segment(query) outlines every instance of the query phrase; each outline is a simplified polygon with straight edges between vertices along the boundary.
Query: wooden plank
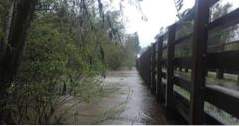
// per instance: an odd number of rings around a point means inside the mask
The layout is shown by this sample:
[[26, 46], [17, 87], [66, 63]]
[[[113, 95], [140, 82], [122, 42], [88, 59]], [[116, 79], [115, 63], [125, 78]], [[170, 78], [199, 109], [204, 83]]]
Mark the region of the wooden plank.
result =
[[[223, 71], [224, 73], [233, 74], [239, 74], [239, 70], [237, 69], [224, 69]], [[208, 68], [208, 72], [216, 72], [217, 68], [216, 69], [214, 65], [213, 67], [215, 68]]]
[[192, 33], [190, 33], [190, 34], [182, 37], [176, 40], [175, 39], [174, 45], [180, 44], [185, 42], [185, 40], [190, 39], [192, 37]]
[[238, 110], [239, 102], [239, 92], [234, 90], [229, 89], [222, 87], [214, 85], [215, 86], [207, 86], [205, 92], [206, 95], [205, 100], [221, 109], [222, 109], [227, 112], [231, 114], [235, 117], [239, 118], [239, 108]]
[[214, 125], [223, 125], [223, 123], [218, 120], [208, 113], [205, 112], [205, 124]]
[[237, 70], [238, 72], [239, 68], [239, 51], [225, 51], [227, 52], [213, 53], [209, 53], [208, 56], [208, 62], [207, 60], [208, 68], [210, 69], [214, 69], [218, 68], [226, 70], [228, 69], [231, 70]]
[[[205, 124], [218, 125], [222, 124], [222, 123], [209, 114], [205, 112], [204, 115], [205, 113]], [[188, 100], [176, 92], [175, 93], [175, 99], [178, 99], [178, 102], [176, 103], [181, 102], [182, 105], [180, 106], [183, 106], [184, 110], [183, 108], [184, 112], [186, 107], [187, 108], [189, 108], [190, 104]], [[185, 113], [180, 114], [185, 118], [185, 117], [183, 114]], [[188, 110], [186, 109], [186, 113]], [[188, 116], [189, 115], [186, 116], [187, 118]]]
[[[176, 92], [173, 94], [175, 95], [175, 99], [178, 99], [177, 103], [181, 104], [181, 105], [177, 107], [181, 107], [180, 108], [176, 108], [180, 111], [182, 112], [179, 112], [186, 120], [188, 116], [188, 113], [187, 112], [190, 111], [184, 108], [189, 108], [190, 104], [188, 100]], [[205, 118], [205, 123], [203, 124], [218, 125], [222, 125], [223, 123], [216, 119], [208, 113], [204, 112]], [[184, 109], [182, 109], [183, 106]], [[187, 114], [185, 114], [186, 111]], [[189, 119], [188, 122], [190, 122]]]
[[192, 67], [192, 58], [190, 57], [185, 57], [183, 58], [174, 58], [174, 64], [176, 67], [185, 68], [191, 69]]
[[237, 41], [226, 42], [222, 42], [224, 43], [214, 45], [208, 46], [208, 49], [218, 48], [221, 47], [225, 48], [227, 46], [232, 46], [233, 44], [237, 46], [238, 44], [239, 46], [239, 40], [235, 40]]
[[209, 22], [209, 0], [197, 0], [195, 6], [195, 20], [193, 36], [192, 53], [192, 72], [191, 81], [192, 79], [191, 98], [190, 113], [191, 121], [190, 119], [190, 124], [203, 124], [204, 122], [204, 93], [202, 89], [205, 87], [205, 76], [207, 71], [206, 68], [206, 59], [207, 45], [208, 35], [207, 26]]
[[174, 97], [184, 105], [186, 109], [187, 107], [188, 111], [189, 113], [190, 102], [188, 100], [178, 93], [174, 91]]
[[174, 59], [175, 48], [173, 44], [171, 43], [174, 43], [175, 40], [176, 26], [175, 24], [169, 27], [168, 49], [167, 52], [168, 54], [168, 56], [167, 60], [168, 58], [167, 74], [167, 80], [166, 97], [166, 105], [167, 109], [172, 109], [173, 107], [173, 101], [174, 103], [173, 96], [173, 82], [174, 70], [173, 57]]
[[223, 28], [224, 28], [235, 25], [238, 23], [239, 23], [239, 15], [238, 17], [239, 13], [239, 8], [230, 13], [218, 19], [217, 19], [209, 24], [209, 25], [208, 29], [211, 30], [218, 27]]
[[191, 90], [191, 82], [185, 79], [175, 76], [174, 79], [174, 84], [175, 84], [186, 90], [190, 92]]
[[188, 100], [176, 92], [174, 92], [174, 94], [176, 102], [176, 108], [182, 117], [188, 122], [190, 122], [189, 112], [189, 108], [190, 104]]

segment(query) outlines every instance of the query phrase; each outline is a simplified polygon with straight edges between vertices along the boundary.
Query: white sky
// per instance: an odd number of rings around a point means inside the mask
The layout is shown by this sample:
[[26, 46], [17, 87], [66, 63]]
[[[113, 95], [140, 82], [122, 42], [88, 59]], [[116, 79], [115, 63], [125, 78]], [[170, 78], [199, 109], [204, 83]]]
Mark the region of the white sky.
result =
[[[177, 14], [175, 6], [173, 0], [142, 0], [144, 1], [140, 2], [142, 10], [145, 16], [147, 17], [148, 21], [145, 21], [141, 20], [142, 14], [135, 9], [134, 7], [129, 5], [125, 7], [124, 11], [124, 15], [128, 18], [128, 20], [126, 24], [126, 29], [128, 33], [137, 32], [138, 32], [139, 37], [140, 41], [140, 46], [145, 47], [149, 45], [153, 42], [155, 41], [154, 38], [159, 32], [161, 27], [166, 27], [174, 23], [177, 19], [176, 14]], [[184, 6], [186, 8], [191, 8], [194, 4], [194, 0], [183, 0], [185, 1]]]
[[[174, 0], [143, 0], [140, 4], [143, 14], [147, 17], [147, 21], [143, 21], [142, 18], [142, 12], [141, 14], [139, 10], [137, 10], [135, 6], [129, 4], [129, 1], [135, 1], [133, 0], [109, 0], [116, 6], [112, 8], [117, 8], [119, 9], [120, 2], [123, 6], [123, 12], [124, 22], [126, 26], [126, 31], [127, 33], [131, 33], [138, 32], [141, 47], [145, 47], [149, 45], [156, 40], [154, 40], [155, 36], [159, 33], [161, 27], [165, 28], [170, 25], [177, 21], [176, 13], [177, 15], [176, 9], [174, 4]], [[184, 3], [183, 10], [187, 8], [192, 8], [195, 2], [195, 0], [184, 0]], [[222, 3], [228, 2], [234, 5], [234, 8], [237, 8], [239, 5], [239, 0], [220, 0], [221, 4]]]

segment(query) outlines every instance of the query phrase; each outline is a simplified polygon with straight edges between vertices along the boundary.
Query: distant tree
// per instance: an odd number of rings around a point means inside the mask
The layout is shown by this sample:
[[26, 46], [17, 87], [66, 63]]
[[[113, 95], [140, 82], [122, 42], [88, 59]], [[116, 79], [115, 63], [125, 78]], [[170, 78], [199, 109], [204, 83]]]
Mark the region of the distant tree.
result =
[[[219, 29], [221, 28], [213, 30], [209, 34], [209, 47], [208, 51], [211, 52], [221, 52], [225, 50], [225, 43], [226, 43], [230, 40], [231, 36], [230, 36], [232, 31], [223, 31], [226, 29]], [[227, 14], [232, 6], [232, 5], [228, 3], [224, 5], [216, 4], [213, 8], [211, 12], [211, 21], [213, 21]], [[223, 70], [221, 69], [219, 70], [218, 68], [217, 73], [217, 78], [219, 79], [223, 79]], [[231, 29], [235, 29], [235, 26], [234, 28]]]
[[139, 41], [138, 34], [136, 33], [133, 34], [127, 36], [129, 37], [126, 38], [125, 49], [125, 56], [126, 60], [125, 63], [126, 65], [124, 66], [128, 66], [131, 69], [134, 65], [135, 67], [137, 56], [139, 53], [141, 49], [140, 44], [139, 46]]
[[[99, 96], [102, 91], [101, 82], [95, 78], [107, 69], [117, 69], [126, 65], [132, 65], [139, 49], [139, 44], [138, 35], [135, 34], [130, 37], [124, 33], [124, 29], [123, 25], [120, 21], [120, 11], [113, 11], [106, 6], [99, 0], [6, 0], [0, 0], [0, 40], [1, 44], [0, 53], [0, 80], [1, 84], [0, 91], [0, 124], [44, 124], [48, 123], [50, 116], [54, 113], [55, 102], [63, 95], [70, 95], [74, 97], [79, 97], [83, 100], [88, 102], [91, 97]], [[128, 38], [125, 44], [124, 38]], [[136, 2], [139, 0], [131, 0]]]
[[[218, 46], [212, 50], [209, 51], [223, 51], [224, 49], [224, 45], [230, 38], [230, 31], [223, 31], [223, 29], [218, 29], [214, 30], [210, 32], [209, 41], [209, 45], [220, 45]], [[212, 13], [211, 16], [211, 21], [213, 21], [227, 14], [228, 14], [229, 11], [232, 6], [232, 5], [228, 3], [224, 5], [216, 4], [213, 8], [211, 12]]]
[[183, 2], [185, 1], [182, 0], [173, 0], [176, 8], [177, 13], [177, 17], [180, 19], [182, 19], [182, 14], [181, 16], [180, 12], [183, 6]]

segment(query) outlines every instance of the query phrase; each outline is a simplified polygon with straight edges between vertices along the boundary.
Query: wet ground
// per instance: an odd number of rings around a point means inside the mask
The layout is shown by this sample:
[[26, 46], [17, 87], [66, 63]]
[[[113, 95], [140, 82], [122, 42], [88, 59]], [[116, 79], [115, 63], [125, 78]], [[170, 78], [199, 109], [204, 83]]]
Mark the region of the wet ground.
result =
[[137, 71], [134, 70], [130, 71], [125, 71], [111, 72], [105, 81], [108, 83], [112, 83], [113, 80], [115, 84], [119, 84], [120, 86], [120, 90], [124, 92], [128, 92], [129, 93], [122, 94], [116, 98], [118, 100], [126, 98], [126, 96], [128, 97], [127, 102], [124, 109], [121, 113], [119, 113], [118, 117], [107, 121], [103, 122], [103, 124], [167, 124], [166, 120], [160, 109], [159, 105], [154, 97], [143, 83], [138, 74]]
[[[134, 124], [167, 124], [166, 119], [154, 97], [143, 83], [136, 70], [126, 71], [109, 72], [104, 80], [104, 88], [110, 92], [103, 97], [97, 100], [92, 101], [88, 103], [83, 103], [76, 99], [70, 97], [65, 99], [66, 104], [59, 106], [58, 111], [56, 111], [56, 115], [52, 117], [54, 121], [51, 123], [62, 124], [122, 124], [120, 125], [127, 124], [129, 125]], [[61, 111], [66, 109], [64, 108], [70, 108], [66, 111]]]

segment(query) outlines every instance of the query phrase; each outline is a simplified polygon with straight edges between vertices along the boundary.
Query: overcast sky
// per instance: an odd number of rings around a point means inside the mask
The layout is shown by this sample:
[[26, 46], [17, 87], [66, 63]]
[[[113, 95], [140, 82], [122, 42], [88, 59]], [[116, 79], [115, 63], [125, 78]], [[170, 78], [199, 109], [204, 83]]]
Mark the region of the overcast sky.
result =
[[[153, 42], [155, 42], [154, 38], [159, 32], [161, 27], [165, 28], [170, 25], [177, 21], [177, 17], [176, 16], [177, 12], [174, 4], [174, 0], [143, 0], [139, 3], [142, 11], [141, 13], [138, 9], [137, 10], [135, 4], [128, 4], [138, 0], [105, 0], [111, 3], [111, 9], [114, 9], [119, 10], [120, 6], [118, 5], [122, 5], [123, 9], [122, 13], [123, 13], [125, 27], [127, 33], [132, 33], [137, 32], [139, 36], [140, 42], [141, 47], [145, 47], [149, 45]], [[230, 3], [233, 5], [232, 10], [239, 7], [239, 0], [220, 0], [220, 4]], [[191, 8], [194, 6], [195, 0], [184, 0], [184, 5], [182, 9], [183, 10], [188, 9], [186, 8]], [[145, 16], [147, 20], [142, 20], [142, 15], [146, 15]]]
[[[126, 25], [126, 29], [128, 33], [138, 32], [140, 41], [140, 45], [143, 47], [150, 45], [150, 43], [155, 41], [154, 38], [159, 32], [161, 27], [166, 27], [173, 23], [177, 20], [176, 13], [177, 13], [175, 7], [173, 0], [144, 0], [140, 3], [142, 10], [143, 14], [147, 17], [147, 21], [145, 21], [141, 20], [142, 14], [134, 7], [129, 5], [125, 5], [124, 11], [124, 15], [127, 19]], [[183, 0], [185, 1], [184, 6], [184, 8], [191, 8], [194, 4], [194, 0]]]
[[[135, 8], [136, 7], [129, 4], [128, 4], [130, 0], [110, 0], [112, 1], [123, 1], [123, 5], [124, 9], [123, 13], [125, 20], [126, 29], [127, 33], [131, 33], [138, 32], [139, 37], [140, 41], [140, 46], [145, 47], [149, 45], [153, 42], [155, 41], [154, 38], [159, 32], [161, 27], [166, 27], [172, 24], [177, 21], [177, 19], [176, 14], [177, 14], [175, 6], [173, 0], [144, 0], [140, 3], [141, 9], [142, 7], [142, 12], [141, 14], [140, 11]], [[195, 0], [184, 0], [184, 3], [183, 10], [188, 8], [192, 8], [195, 2]], [[237, 8], [239, 5], [239, 0], [220, 0], [220, 3], [224, 3], [228, 2], [233, 4], [235, 6], [232, 8]], [[142, 19], [142, 13], [143, 13], [147, 17], [147, 21], [140, 20]], [[115, 6], [116, 4], [120, 5], [116, 2]]]

